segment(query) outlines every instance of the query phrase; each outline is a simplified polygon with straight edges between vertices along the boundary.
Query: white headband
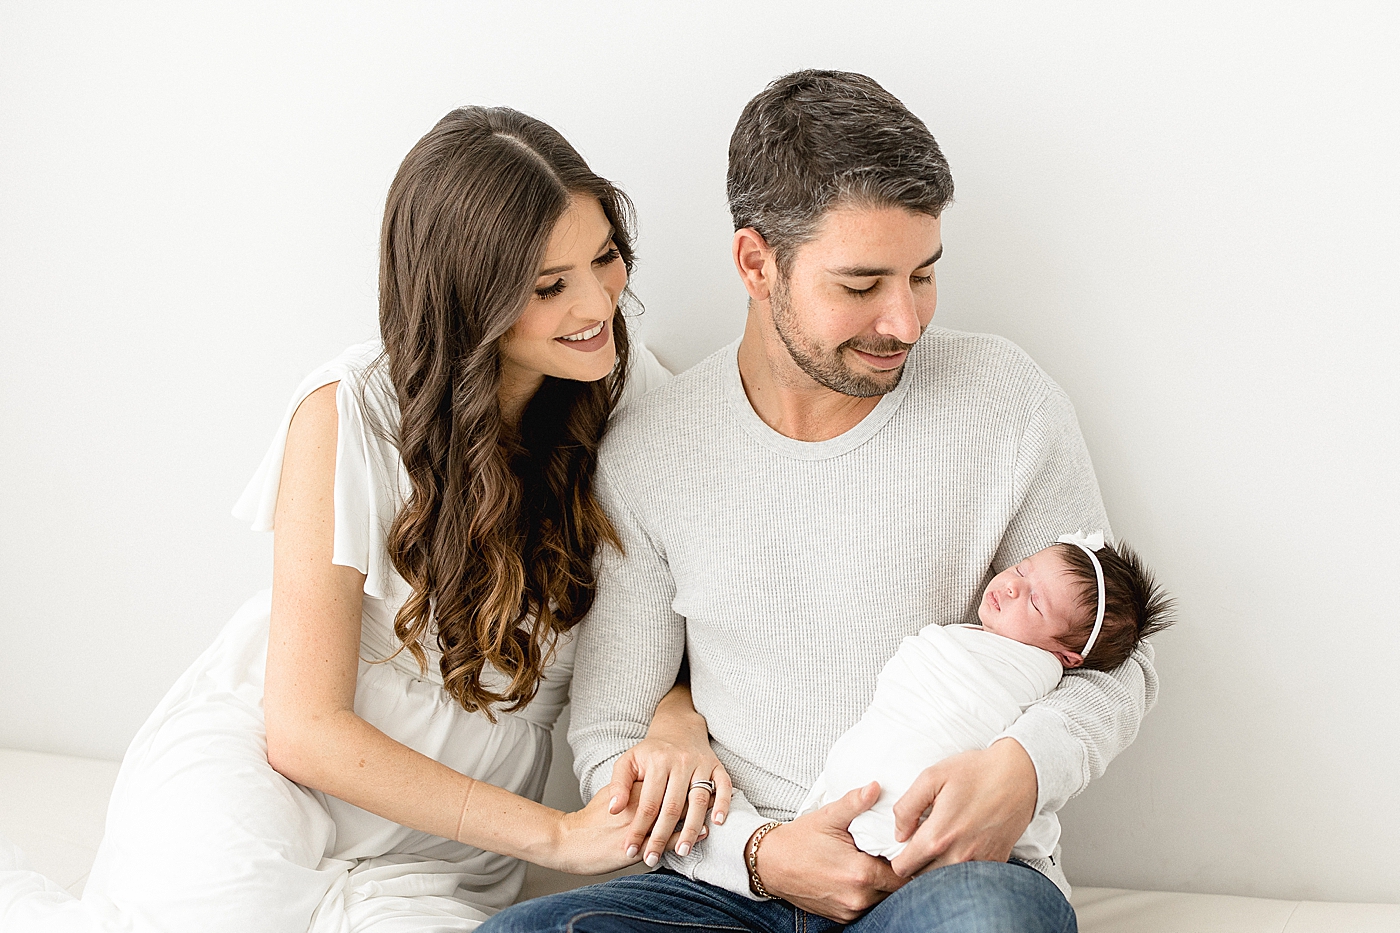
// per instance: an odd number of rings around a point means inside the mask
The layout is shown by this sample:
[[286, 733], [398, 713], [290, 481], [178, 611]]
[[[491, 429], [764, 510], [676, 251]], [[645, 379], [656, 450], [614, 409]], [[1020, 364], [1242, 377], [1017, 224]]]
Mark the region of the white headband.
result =
[[1088, 555], [1095, 570], [1097, 581], [1097, 609], [1095, 622], [1085, 646], [1080, 653], [1081, 658], [1087, 658], [1100, 633], [1104, 619], [1106, 604], [1106, 596], [1104, 576], [1101, 564], [1095, 552], [1105, 547], [1103, 531], [1096, 531], [1087, 535], [1081, 530], [1073, 534], [1066, 534], [1059, 537], [1056, 542], [1077, 546]]

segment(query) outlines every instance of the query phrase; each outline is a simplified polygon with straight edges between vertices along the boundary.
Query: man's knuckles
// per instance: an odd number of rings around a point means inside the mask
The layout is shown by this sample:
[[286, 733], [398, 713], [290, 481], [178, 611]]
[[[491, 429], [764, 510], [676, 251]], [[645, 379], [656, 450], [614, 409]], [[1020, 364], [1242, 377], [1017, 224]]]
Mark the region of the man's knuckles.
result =
[[880, 898], [875, 892], [866, 890], [850, 891], [835, 898], [836, 903], [844, 915], [840, 919], [844, 922], [849, 922], [856, 919], [878, 903]]
[[840, 897], [849, 901], [852, 906], [858, 909], [863, 905], [868, 905], [869, 901], [883, 877], [880, 864], [874, 859], [862, 858], [843, 865], [827, 875], [833, 883], [834, 890], [841, 892]]

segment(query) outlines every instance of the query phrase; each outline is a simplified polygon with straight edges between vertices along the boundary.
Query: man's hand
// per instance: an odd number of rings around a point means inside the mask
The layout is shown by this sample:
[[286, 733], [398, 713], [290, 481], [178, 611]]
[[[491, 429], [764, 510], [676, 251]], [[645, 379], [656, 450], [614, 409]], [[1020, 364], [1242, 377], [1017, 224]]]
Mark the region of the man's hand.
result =
[[906, 881], [895, 875], [886, 861], [861, 852], [855, 846], [847, 827], [858, 814], [868, 810], [879, 798], [879, 784], [873, 783], [852, 791], [836, 801], [770, 831], [759, 848], [757, 866], [759, 877], [768, 892], [805, 910], [842, 923], [851, 923]]
[[902, 879], [941, 866], [976, 860], [1007, 861], [1011, 850], [1034, 816], [1038, 787], [1034, 766], [1024, 749], [1015, 739], [1003, 738], [987, 749], [960, 753], [925, 769], [893, 808], [897, 841], [909, 841], [904, 851], [891, 862], [893, 869]]

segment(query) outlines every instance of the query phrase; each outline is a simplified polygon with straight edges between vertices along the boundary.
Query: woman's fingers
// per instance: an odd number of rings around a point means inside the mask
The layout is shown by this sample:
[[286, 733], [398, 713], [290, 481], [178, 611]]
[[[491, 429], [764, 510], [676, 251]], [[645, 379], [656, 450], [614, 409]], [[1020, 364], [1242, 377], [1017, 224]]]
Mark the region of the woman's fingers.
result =
[[634, 788], [637, 804], [637, 810], [624, 841], [625, 851], [628, 858], [635, 858], [641, 850], [662, 811], [669, 782], [665, 773], [658, 774], [652, 773], [648, 778], [642, 781], [640, 789]]
[[653, 867], [658, 864], [662, 853], [685, 813], [690, 782], [690, 775], [694, 773], [691, 767], [671, 772], [668, 780], [662, 804], [644, 851], [644, 860], [648, 866]]
[[705, 832], [705, 820], [708, 809], [715, 796], [710, 787], [714, 782], [702, 779], [697, 776], [691, 783], [687, 797], [687, 805], [684, 822], [680, 832], [676, 838], [674, 848], [677, 854], [683, 857], [689, 854], [693, 846]]
[[710, 778], [715, 785], [715, 793], [713, 801], [713, 822], [717, 824], [723, 824], [728, 814], [732, 799], [733, 786], [727, 771], [722, 764], [717, 763], [712, 772]]
[[709, 835], [705, 817], [712, 811], [716, 824], [723, 824], [732, 802], [733, 786], [727, 770], [711, 755], [698, 766], [690, 755], [682, 755], [667, 768], [665, 760], [654, 755], [647, 757], [629, 751], [615, 762], [612, 782], [606, 790], [611, 799], [609, 813], [620, 813], [631, 804], [635, 805], [635, 814], [624, 838], [624, 852], [629, 859], [640, 857], [650, 866], [655, 867], [668, 844], [680, 855], [687, 855], [697, 842]]
[[633, 752], [629, 750], [619, 757], [614, 765], [611, 782], [605, 790], [609, 796], [608, 813], [613, 814], [620, 813], [626, 809], [630, 801], [633, 784], [641, 779]]

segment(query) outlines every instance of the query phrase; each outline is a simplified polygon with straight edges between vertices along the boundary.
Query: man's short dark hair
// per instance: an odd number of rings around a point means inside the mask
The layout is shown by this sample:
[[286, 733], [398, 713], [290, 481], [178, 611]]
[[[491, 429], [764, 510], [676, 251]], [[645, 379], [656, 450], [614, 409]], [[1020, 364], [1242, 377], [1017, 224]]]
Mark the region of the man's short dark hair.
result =
[[814, 237], [825, 212], [840, 205], [897, 206], [936, 218], [953, 197], [953, 184], [946, 160], [924, 123], [870, 77], [850, 72], [805, 70], [777, 78], [745, 106], [730, 140], [727, 191], [735, 229], [750, 227], [759, 232], [773, 249], [780, 269], [787, 270], [795, 248]]

